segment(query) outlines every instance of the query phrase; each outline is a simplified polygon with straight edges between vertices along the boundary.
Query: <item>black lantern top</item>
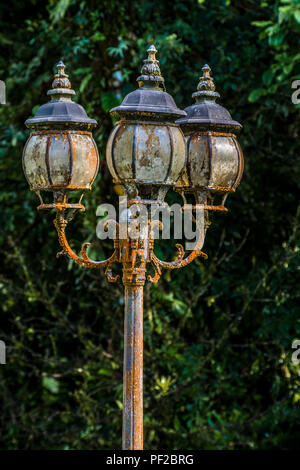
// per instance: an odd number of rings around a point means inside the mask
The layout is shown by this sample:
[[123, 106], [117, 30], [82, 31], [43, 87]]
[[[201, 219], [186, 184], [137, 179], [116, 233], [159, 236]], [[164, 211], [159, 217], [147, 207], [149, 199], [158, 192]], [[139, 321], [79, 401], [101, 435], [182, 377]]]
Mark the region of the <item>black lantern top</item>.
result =
[[139, 88], [133, 92], [129, 93], [124, 99], [120, 106], [114, 108], [109, 112], [113, 115], [121, 118], [136, 119], [157, 120], [168, 119], [172, 121], [179, 117], [186, 116], [185, 112], [177, 107], [172, 97], [165, 91], [164, 80], [161, 74], [159, 66], [159, 62], [156, 58], [156, 47], [153, 45], [147, 49], [148, 58], [144, 60], [144, 64], [141, 70], [141, 74], [137, 79]]
[[211, 69], [207, 64], [202, 68], [203, 74], [201, 77], [197, 88], [197, 92], [193, 93], [192, 97], [196, 100], [195, 104], [185, 108], [187, 116], [176, 121], [184, 131], [193, 130], [232, 131], [238, 131], [241, 129], [242, 125], [236, 121], [232, 120], [230, 113], [223, 107], [215, 102], [218, 97], [220, 97], [219, 93], [215, 91], [215, 85], [213, 79], [210, 75]]
[[51, 96], [51, 101], [39, 107], [34, 117], [25, 121], [26, 126], [30, 128], [53, 128], [54, 124], [55, 127], [88, 129], [97, 125], [97, 121], [88, 117], [87, 114], [82, 106], [72, 101], [71, 96], [75, 95], [75, 91], [71, 89], [71, 84], [69, 79], [64, 70], [65, 66], [61, 60], [57, 65], [58, 72], [54, 77], [52, 84], [52, 89], [46, 93]]

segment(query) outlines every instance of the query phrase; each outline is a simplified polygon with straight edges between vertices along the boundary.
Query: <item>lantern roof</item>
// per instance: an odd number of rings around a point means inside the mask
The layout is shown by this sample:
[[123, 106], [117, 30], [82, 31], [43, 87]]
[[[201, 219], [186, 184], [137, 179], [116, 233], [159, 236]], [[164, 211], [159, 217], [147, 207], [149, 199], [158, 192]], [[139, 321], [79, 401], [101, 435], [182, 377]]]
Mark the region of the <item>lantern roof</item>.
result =
[[179, 117], [186, 116], [185, 112], [177, 107], [172, 96], [165, 91], [164, 79], [160, 72], [159, 62], [156, 58], [157, 49], [152, 44], [147, 50], [148, 58], [144, 60], [144, 64], [141, 70], [141, 74], [137, 79], [139, 88], [126, 96], [120, 106], [114, 108], [110, 110], [110, 114], [124, 118], [140, 118], [142, 117], [155, 120], [167, 119], [174, 120]]
[[27, 119], [25, 123], [27, 127], [35, 128], [40, 127], [47, 127], [57, 125], [64, 127], [73, 127], [88, 128], [97, 126], [97, 121], [88, 117], [86, 112], [82, 106], [72, 101], [72, 96], [75, 95], [75, 91], [71, 89], [71, 84], [68, 76], [65, 72], [65, 66], [61, 60], [57, 65], [58, 72], [54, 75], [54, 79], [52, 83], [52, 88], [46, 93], [52, 98], [49, 102], [39, 107], [33, 118]]
[[215, 91], [215, 86], [213, 77], [210, 74], [211, 70], [209, 65], [205, 64], [202, 69], [203, 74], [200, 78], [196, 93], [195, 91], [192, 96], [196, 100], [195, 104], [185, 108], [187, 116], [179, 119], [175, 122], [181, 125], [182, 128], [188, 130], [188, 129], [199, 130], [203, 129], [208, 130], [216, 130], [239, 131], [243, 125], [232, 119], [230, 113], [222, 106], [216, 103], [216, 99], [220, 97], [219, 93]]

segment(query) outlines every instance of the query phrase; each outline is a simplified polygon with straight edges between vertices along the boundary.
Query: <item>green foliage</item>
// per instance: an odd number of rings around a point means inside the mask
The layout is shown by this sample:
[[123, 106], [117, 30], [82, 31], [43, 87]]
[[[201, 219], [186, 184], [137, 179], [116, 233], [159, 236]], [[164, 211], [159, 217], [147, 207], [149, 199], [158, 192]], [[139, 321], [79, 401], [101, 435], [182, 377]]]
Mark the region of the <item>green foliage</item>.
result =
[[[300, 60], [299, 45], [300, 23], [300, 4], [299, 0], [281, 0], [278, 2], [274, 2], [273, 9], [272, 19], [265, 21], [253, 21], [252, 25], [258, 27], [261, 31], [259, 35], [259, 40], [263, 41], [267, 40], [273, 56], [272, 62], [268, 66], [262, 75], [262, 85], [263, 87], [252, 91], [249, 96], [249, 101], [252, 102], [256, 101], [260, 98], [269, 95], [273, 95], [277, 93], [286, 93], [286, 88], [290, 88], [292, 80], [300, 77]], [[269, 11], [267, 15], [269, 18]]]
[[[180, 272], [165, 273], [158, 284], [145, 288], [145, 444], [150, 449], [291, 449], [299, 447], [299, 367], [291, 363], [291, 342], [299, 337], [299, 168], [298, 148], [299, 112], [291, 102], [291, 81], [299, 76], [299, 1], [238, 1], [147, 0], [127, 2], [109, 1], [31, 0], [25, 3], [13, 0], [0, 6], [0, 78], [6, 81], [8, 105], [0, 107], [0, 227], [1, 259], [0, 282], [1, 324], [0, 337], [7, 345], [7, 365], [1, 366], [0, 395], [1, 399], [0, 436], [1, 449], [111, 449], [120, 447], [122, 398], [123, 290], [121, 285], [108, 285], [103, 272], [83, 269], [55, 255], [59, 249], [51, 215], [37, 213], [37, 198], [28, 191], [21, 164], [22, 149], [28, 135], [23, 122], [45, 101], [55, 63], [64, 59], [77, 99], [100, 125], [95, 134], [102, 162], [102, 169], [92, 192], [85, 197], [87, 213], [76, 218], [69, 230], [70, 243], [78, 250], [80, 241], [93, 241], [91, 254], [99, 259], [109, 255], [112, 243], [96, 241], [96, 205], [117, 200], [104, 160], [106, 140], [113, 125], [108, 111], [135, 87], [147, 44], [154, 42], [159, 51], [159, 58], [167, 89], [181, 108], [189, 105], [203, 65], [207, 62], [211, 67], [222, 102], [244, 127], [239, 138], [247, 160], [241, 188], [228, 199], [229, 214], [215, 216], [204, 247], [209, 256], [208, 261], [198, 260]], [[166, 259], [174, 256], [170, 243], [157, 247], [158, 254]]]

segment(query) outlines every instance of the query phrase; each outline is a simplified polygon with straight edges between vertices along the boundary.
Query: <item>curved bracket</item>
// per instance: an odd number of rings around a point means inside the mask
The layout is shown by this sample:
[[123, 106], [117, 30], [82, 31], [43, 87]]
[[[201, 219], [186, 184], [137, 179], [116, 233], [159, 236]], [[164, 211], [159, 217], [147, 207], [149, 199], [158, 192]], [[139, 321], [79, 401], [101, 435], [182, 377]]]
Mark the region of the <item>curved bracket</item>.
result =
[[[115, 282], [119, 279], [119, 275], [114, 275], [112, 271], [112, 265], [116, 262], [123, 263], [123, 282], [127, 275], [131, 279], [132, 275], [136, 275], [136, 269], [142, 273], [139, 283], [145, 280], [145, 267], [147, 263], [152, 263], [155, 272], [153, 276], [149, 275], [146, 278], [151, 282], [157, 282], [160, 278], [162, 273], [162, 269], [179, 269], [191, 263], [196, 257], [201, 256], [207, 259], [207, 255], [201, 251], [203, 243], [200, 239], [191, 253], [185, 257], [185, 250], [181, 244], [176, 244], [178, 251], [176, 259], [170, 262], [161, 260], [154, 254], [154, 240], [152, 236], [153, 223], [150, 223], [148, 229], [149, 236], [147, 243], [140, 246], [134, 241], [119, 239], [119, 229], [114, 242], [115, 249], [112, 255], [108, 259], [101, 261], [95, 261], [88, 257], [87, 250], [91, 243], [83, 243], [79, 257], [70, 246], [66, 236], [66, 226], [71, 218], [65, 217], [64, 211], [58, 211], [54, 223], [62, 250], [56, 256], [65, 255], [80, 265], [87, 268], [105, 268], [105, 274], [109, 282]], [[141, 265], [137, 268], [136, 264], [138, 257], [141, 261]], [[161, 229], [161, 224], [158, 220], [158, 224]]]
[[60, 244], [62, 248], [61, 252], [57, 253], [57, 257], [63, 255], [67, 256], [78, 264], [87, 268], [99, 268], [106, 267], [105, 272], [107, 277], [110, 282], [116, 282], [120, 276], [114, 276], [112, 273], [111, 267], [114, 262], [118, 261], [118, 252], [117, 248], [111, 256], [111, 257], [103, 261], [95, 261], [89, 258], [87, 254], [87, 249], [90, 243], [85, 243], [82, 247], [80, 252], [81, 256], [77, 255], [70, 246], [67, 240], [65, 230], [68, 222], [61, 213], [57, 213], [56, 217], [54, 220], [54, 225], [57, 231], [58, 235], [58, 239]]
[[[155, 255], [154, 250], [154, 240], [152, 243], [150, 250], [149, 256], [149, 260], [152, 264], [154, 268], [155, 272], [154, 276], [148, 275], [147, 279], [151, 282], [156, 282], [159, 280], [162, 273], [161, 268], [172, 270], [173, 269], [179, 269], [191, 263], [196, 257], [201, 256], [207, 259], [208, 255], [201, 251], [203, 245], [204, 239], [198, 238], [196, 245], [192, 252], [184, 258], [185, 254], [185, 250], [181, 244], [175, 244], [178, 251], [178, 255], [174, 261], [169, 262], [161, 260]], [[159, 221], [154, 221], [154, 224], [157, 224], [160, 230], [162, 227], [162, 223]], [[154, 226], [152, 221], [150, 224], [150, 234], [152, 234]]]
[[168, 262], [161, 260], [155, 255], [153, 250], [150, 256], [150, 259], [153, 265], [155, 272], [154, 276], [148, 275], [148, 280], [152, 282], [157, 282], [159, 279], [162, 273], [160, 268], [168, 269], [172, 270], [173, 269], [179, 269], [191, 263], [196, 257], [201, 256], [206, 259], [208, 258], [207, 254], [203, 252], [196, 248], [184, 259], [185, 252], [183, 246], [180, 244], [175, 244], [178, 250], [178, 254], [176, 259], [172, 262]]

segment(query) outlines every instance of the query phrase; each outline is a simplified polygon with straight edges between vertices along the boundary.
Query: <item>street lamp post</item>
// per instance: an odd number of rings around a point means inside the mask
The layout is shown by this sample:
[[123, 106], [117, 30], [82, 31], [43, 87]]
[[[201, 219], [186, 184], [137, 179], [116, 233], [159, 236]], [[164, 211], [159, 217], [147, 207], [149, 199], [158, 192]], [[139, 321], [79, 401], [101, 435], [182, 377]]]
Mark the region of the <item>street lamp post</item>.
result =
[[[67, 242], [66, 227], [76, 211], [85, 209], [80, 200], [74, 203], [69, 198], [73, 190], [84, 192], [91, 187], [98, 171], [99, 161], [98, 152], [90, 131], [96, 126], [96, 121], [88, 117], [82, 107], [70, 99], [75, 93], [64, 70], [64, 64], [60, 62], [50, 91], [51, 101], [40, 107], [33, 118], [26, 121], [26, 126], [33, 129], [23, 151], [23, 168], [31, 190], [35, 191], [41, 200], [38, 209], [55, 209], [56, 213], [54, 223], [63, 254], [86, 268], [104, 268], [108, 281], [116, 282], [119, 276], [113, 274], [112, 267], [113, 263], [121, 263], [123, 270], [122, 280], [125, 292], [123, 393], [123, 450], [143, 450], [143, 289], [146, 281], [158, 282], [163, 269], [179, 269], [189, 264], [198, 256], [208, 257], [201, 250], [206, 229], [209, 223], [207, 214], [211, 210], [226, 210], [224, 203], [226, 195], [238, 185], [242, 172], [242, 153], [233, 132], [242, 126], [233, 120], [227, 111], [214, 102], [219, 95], [215, 92], [209, 68], [205, 66], [195, 95], [197, 103], [183, 111], [177, 107], [172, 97], [166, 92], [154, 45], [147, 49], [148, 57], [144, 62], [138, 81], [139, 88], [126, 96], [121, 105], [111, 110], [111, 114], [118, 119], [108, 140], [106, 154], [107, 165], [115, 183], [121, 185], [128, 199], [126, 209], [120, 217], [119, 223], [115, 222], [114, 253], [105, 261], [93, 261], [87, 254], [88, 243], [84, 244], [78, 256]], [[182, 194], [184, 203], [182, 210], [199, 209], [203, 215], [197, 221], [199, 238], [190, 254], [186, 255], [182, 245], [177, 244], [178, 253], [176, 258], [169, 262], [160, 260], [154, 252], [153, 220], [148, 221], [143, 227], [138, 226], [137, 236], [131, 237], [127, 231], [124, 236], [122, 216], [127, 223], [133, 217], [132, 208], [139, 210], [164, 206], [165, 195], [171, 187]], [[187, 192], [195, 196], [195, 205], [189, 206], [186, 199]], [[225, 193], [220, 205], [213, 204], [213, 196]], [[53, 192], [53, 201], [45, 203], [43, 197]], [[154, 276], [146, 275], [149, 263], [154, 269]]]

